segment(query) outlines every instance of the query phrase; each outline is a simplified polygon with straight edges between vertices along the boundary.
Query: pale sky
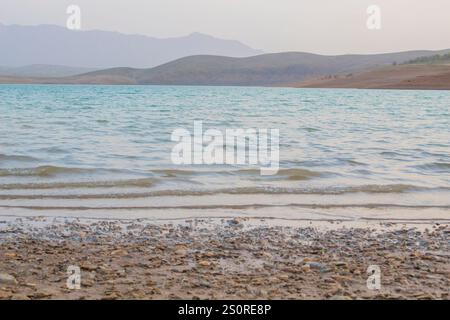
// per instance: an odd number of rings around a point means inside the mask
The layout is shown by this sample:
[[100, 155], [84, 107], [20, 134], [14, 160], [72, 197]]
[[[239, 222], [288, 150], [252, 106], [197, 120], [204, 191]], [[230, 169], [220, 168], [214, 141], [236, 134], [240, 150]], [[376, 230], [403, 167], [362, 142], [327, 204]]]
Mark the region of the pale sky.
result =
[[[156, 37], [174, 37], [186, 35], [193, 32], [200, 32], [221, 38], [238, 40], [256, 49], [260, 49], [266, 52], [299, 51], [327, 54], [362, 53], [370, 53], [425, 49], [433, 50], [450, 48], [450, 0], [243, 0], [0, 0], [0, 22], [6, 24], [34, 25], [39, 24], [54, 24], [65, 26], [67, 17], [66, 10], [68, 5], [75, 4], [81, 8], [83, 30], [97, 29], [141, 34]], [[378, 5], [381, 10], [381, 30], [369, 30], [366, 25], [368, 17], [366, 11], [369, 5]]]

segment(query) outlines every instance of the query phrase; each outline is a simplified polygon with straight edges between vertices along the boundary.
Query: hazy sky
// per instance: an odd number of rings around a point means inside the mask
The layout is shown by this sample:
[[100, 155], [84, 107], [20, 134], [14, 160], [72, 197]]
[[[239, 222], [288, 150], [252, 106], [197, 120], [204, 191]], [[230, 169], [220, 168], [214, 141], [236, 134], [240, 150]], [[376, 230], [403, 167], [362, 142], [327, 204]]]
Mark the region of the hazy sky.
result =
[[[450, 48], [450, 0], [256, 0], [38, 0], [0, 0], [0, 22], [7, 24], [21, 24], [25, 25], [48, 24], [66, 25], [67, 16], [66, 11], [67, 5], [76, 4], [82, 9], [82, 30], [97, 29], [142, 34], [157, 37], [169, 37], [180, 36], [195, 32], [205, 33], [222, 38], [238, 40], [253, 47], [267, 52], [290, 51], [303, 51], [326, 54], [357, 53], [369, 53], [418, 49], [439, 49]], [[369, 30], [366, 25], [368, 6], [376, 4], [381, 8], [381, 30]]]

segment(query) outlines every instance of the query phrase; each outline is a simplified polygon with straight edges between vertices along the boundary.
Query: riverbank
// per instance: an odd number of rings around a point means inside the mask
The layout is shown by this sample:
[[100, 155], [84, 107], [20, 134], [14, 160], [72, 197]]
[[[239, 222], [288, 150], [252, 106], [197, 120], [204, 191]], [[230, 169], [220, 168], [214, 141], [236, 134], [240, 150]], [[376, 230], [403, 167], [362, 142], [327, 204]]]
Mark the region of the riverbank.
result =
[[[449, 239], [450, 231], [449, 225], [428, 223], [404, 224], [377, 222], [304, 221], [302, 225], [276, 224], [260, 219], [204, 219], [172, 221], [128, 220], [99, 220], [34, 217], [0, 217], [0, 299], [397, 299], [449, 299], [450, 275]], [[367, 289], [367, 267], [377, 264], [381, 270], [381, 290]], [[67, 269], [70, 265], [81, 269], [81, 290], [67, 289]]]

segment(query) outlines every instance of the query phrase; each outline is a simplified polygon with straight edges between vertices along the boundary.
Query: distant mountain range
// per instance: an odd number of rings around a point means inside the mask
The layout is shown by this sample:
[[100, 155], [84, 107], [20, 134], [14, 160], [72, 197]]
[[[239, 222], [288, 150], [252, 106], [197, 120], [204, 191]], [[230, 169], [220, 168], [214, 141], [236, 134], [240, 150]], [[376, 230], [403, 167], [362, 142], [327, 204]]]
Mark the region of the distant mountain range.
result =
[[103, 68], [117, 67], [122, 66], [140, 68], [151, 68], [182, 57], [201, 54], [220, 55], [234, 57], [244, 57], [258, 55], [263, 51], [253, 49], [237, 41], [219, 39], [211, 36], [198, 33], [194, 33], [184, 37], [161, 39], [138, 35], [127, 35], [115, 32], [101, 31], [73, 31], [63, 27], [52, 25], [26, 26], [0, 24], [0, 65], [6, 67], [12, 67], [32, 65], [54, 65], [74, 67]]
[[[200, 34], [193, 34], [186, 37], [166, 39], [157, 39], [143, 36], [101, 31], [71, 31], [62, 27], [45, 25], [32, 27], [0, 25], [0, 76], [0, 83], [102, 84], [179, 85], [267, 86], [298, 86], [349, 85], [351, 78], [360, 73], [407, 63], [433, 63], [445, 60], [450, 50], [434, 51], [413, 51], [394, 53], [358, 55], [353, 54], [330, 56], [299, 52], [263, 54], [236, 41], [218, 39]], [[429, 74], [425, 67], [421, 67], [402, 72], [406, 76]], [[395, 77], [393, 72], [384, 73], [387, 77]], [[340, 78], [338, 83], [328, 81]], [[359, 79], [354, 78], [351, 83], [357, 83]], [[379, 73], [367, 75], [372, 78]], [[13, 67], [17, 65], [26, 65], [23, 67]], [[409, 81], [406, 77], [401, 81]]]

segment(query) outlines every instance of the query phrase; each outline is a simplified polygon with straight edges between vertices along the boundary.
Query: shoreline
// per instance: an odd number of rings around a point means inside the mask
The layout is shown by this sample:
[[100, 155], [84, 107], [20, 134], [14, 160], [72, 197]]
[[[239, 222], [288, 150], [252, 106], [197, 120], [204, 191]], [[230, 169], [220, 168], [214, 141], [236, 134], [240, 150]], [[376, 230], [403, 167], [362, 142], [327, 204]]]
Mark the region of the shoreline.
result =
[[359, 90], [382, 91], [450, 91], [450, 87], [436, 87], [424, 86], [410, 87], [401, 85], [397, 86], [384, 86], [344, 85], [339, 84], [327, 85], [322, 84], [321, 80], [314, 81], [313, 79], [299, 83], [282, 85], [261, 86], [255, 85], [205, 85], [165, 84], [138, 84], [116, 83], [84, 83], [44, 82], [24, 81], [20, 80], [9, 82], [2, 79], [0, 75], [0, 85], [21, 85], [25, 86], [29, 85], [50, 86], [119, 86], [158, 87], [220, 87], [265, 88], [303, 89], [322, 89], [335, 90]]
[[[119, 220], [98, 220], [63, 217], [0, 217], [0, 299], [310, 299], [449, 299], [450, 276], [450, 229], [448, 224], [427, 222], [414, 224], [379, 221], [306, 221], [294, 226], [289, 220], [284, 223], [239, 217], [210, 219], [206, 218], [159, 221], [141, 219]], [[81, 268], [81, 290], [69, 290], [66, 285], [67, 269], [70, 264]], [[381, 269], [381, 290], [368, 290], [366, 269], [371, 265], [379, 265]]]
[[390, 90], [437, 91], [450, 91], [450, 63], [441, 64], [415, 64], [381, 65], [346, 73], [342, 71], [334, 74], [324, 74], [312, 75], [301, 80], [290, 82], [283, 82], [265, 85], [251, 84], [196, 84], [194, 80], [191, 84], [179, 83], [141, 83], [128, 79], [104, 77], [82, 78], [86, 75], [59, 78], [51, 77], [25, 77], [0, 75], [0, 85], [59, 85], [92, 86], [165, 86], [198, 87], [237, 87], [270, 88], [313, 89]]

